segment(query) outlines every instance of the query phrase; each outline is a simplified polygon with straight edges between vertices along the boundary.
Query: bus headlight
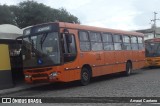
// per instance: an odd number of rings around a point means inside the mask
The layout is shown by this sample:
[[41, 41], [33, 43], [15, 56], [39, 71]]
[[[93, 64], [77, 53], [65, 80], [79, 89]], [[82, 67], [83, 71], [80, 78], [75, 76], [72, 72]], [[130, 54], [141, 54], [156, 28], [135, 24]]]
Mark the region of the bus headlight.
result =
[[54, 79], [57, 75], [58, 77], [58, 73], [57, 72], [53, 72], [49, 75], [49, 79]]
[[25, 78], [31, 78], [31, 76], [29, 75], [25, 75]]
[[53, 72], [48, 76], [53, 77], [55, 77], [59, 74], [57, 72]]

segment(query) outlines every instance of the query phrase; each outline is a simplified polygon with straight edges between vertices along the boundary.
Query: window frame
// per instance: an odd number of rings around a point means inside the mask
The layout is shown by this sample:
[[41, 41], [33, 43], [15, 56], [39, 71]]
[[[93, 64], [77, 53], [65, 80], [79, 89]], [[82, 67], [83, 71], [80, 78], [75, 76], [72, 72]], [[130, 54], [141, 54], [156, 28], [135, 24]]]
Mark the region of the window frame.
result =
[[[91, 47], [90, 45], [91, 49], [91, 51], [95, 52], [98, 51], [103, 51], [104, 50], [103, 47], [102, 37], [102, 33], [97, 31], [89, 31], [89, 38]], [[92, 33], [99, 33], [100, 35], [100, 40], [102, 41], [91, 41], [91, 36], [90, 38], [91, 34]], [[92, 47], [93, 46], [92, 43], [101, 43], [102, 47], [101, 50], [93, 50]]]
[[[123, 34], [118, 33], [114, 33], [113, 36], [114, 49], [116, 51], [122, 51], [123, 49], [123, 37], [122, 39]], [[121, 42], [115, 42], [114, 38], [116, 37], [114, 36], [118, 36], [116, 35], [120, 36]], [[120, 50], [116, 50], [115, 45], [116, 44], [120, 44], [121, 45], [121, 49]]]
[[[114, 45], [113, 38], [113, 34], [108, 32], [104, 32], [103, 34], [102, 32], [102, 38], [103, 50], [106, 51], [114, 51], [115, 50]], [[105, 48], [104, 44], [109, 44], [113, 46], [113, 50], [109, 50], [105, 49]], [[107, 41], [109, 42], [106, 41], [103, 41], [103, 36], [104, 36], [108, 35], [106, 36], [111, 36], [111, 42]], [[106, 35], [105, 35], [105, 34], [106, 34]]]
[[[124, 35], [122, 36], [123, 44], [123, 50], [128, 50], [126, 51], [132, 50], [131, 41], [131, 36], [129, 35]], [[129, 50], [124, 48], [125, 44], [129, 44], [130, 45], [130, 49]], [[129, 42], [125, 42], [124, 39], [124, 37], [128, 37], [129, 38]]]
[[[81, 53], [82, 52], [87, 52], [91, 51], [91, 44], [89, 35], [89, 31], [83, 30], [79, 30], [78, 33], [79, 45]], [[80, 38], [80, 32], [86, 32], [88, 36], [88, 41], [81, 41]], [[81, 42], [88, 42], [89, 44], [89, 50], [82, 50], [81, 47]]]
[[[144, 49], [144, 41], [143, 37], [139, 36], [137, 37], [138, 41], [138, 48], [139, 50], [143, 50]], [[142, 38], [142, 42], [139, 43], [139, 38]], [[143, 48], [140, 48], [140, 44], [141, 46], [142, 44]]]
[[[131, 48], [133, 51], [138, 50], [139, 50], [138, 39], [138, 37], [134, 35], [132, 35], [131, 38]], [[133, 49], [132, 45], [133, 47], [133, 43], [135, 45], [136, 44], [137, 45], [137, 49]], [[133, 38], [136, 37], [136, 43], [134, 42], [132, 42], [132, 38]]]

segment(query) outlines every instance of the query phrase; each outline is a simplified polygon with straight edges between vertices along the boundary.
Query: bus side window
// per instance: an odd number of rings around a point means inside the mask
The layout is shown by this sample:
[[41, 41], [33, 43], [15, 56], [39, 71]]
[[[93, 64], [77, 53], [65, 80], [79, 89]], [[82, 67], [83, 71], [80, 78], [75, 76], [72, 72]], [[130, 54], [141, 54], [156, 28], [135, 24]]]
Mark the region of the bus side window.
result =
[[130, 44], [131, 39], [129, 35], [123, 35], [123, 49], [126, 50], [131, 50], [131, 42]]
[[143, 42], [143, 38], [142, 37], [138, 37], [138, 42], [139, 50], [143, 50], [144, 48]]
[[121, 35], [117, 34], [114, 34], [113, 36], [114, 46], [115, 50], [122, 50], [122, 40]]
[[91, 49], [91, 47], [89, 39], [89, 35], [87, 31], [79, 31], [79, 38], [80, 46], [80, 50], [84, 52], [92, 50]]
[[131, 44], [132, 50], [138, 50], [138, 41], [136, 36], [132, 36], [131, 39]]
[[75, 38], [73, 34], [63, 34], [63, 46], [64, 58], [64, 62], [68, 62], [73, 61], [76, 57], [76, 51], [77, 53], [76, 48]]

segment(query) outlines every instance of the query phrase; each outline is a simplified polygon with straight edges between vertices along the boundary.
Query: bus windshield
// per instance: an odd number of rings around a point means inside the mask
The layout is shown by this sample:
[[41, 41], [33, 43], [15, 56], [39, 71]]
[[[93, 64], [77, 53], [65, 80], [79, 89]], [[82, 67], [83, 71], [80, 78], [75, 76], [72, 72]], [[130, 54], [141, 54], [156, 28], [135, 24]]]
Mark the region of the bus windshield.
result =
[[158, 42], [147, 42], [146, 45], [146, 56], [149, 57], [155, 57], [160, 56], [160, 43]]
[[60, 54], [59, 43], [58, 32], [54, 32], [50, 33], [43, 33], [38, 35], [34, 35], [26, 37], [23, 38], [23, 49], [22, 47], [23, 60], [24, 68], [34, 67], [45, 66], [49, 66], [53, 65], [60, 64]]

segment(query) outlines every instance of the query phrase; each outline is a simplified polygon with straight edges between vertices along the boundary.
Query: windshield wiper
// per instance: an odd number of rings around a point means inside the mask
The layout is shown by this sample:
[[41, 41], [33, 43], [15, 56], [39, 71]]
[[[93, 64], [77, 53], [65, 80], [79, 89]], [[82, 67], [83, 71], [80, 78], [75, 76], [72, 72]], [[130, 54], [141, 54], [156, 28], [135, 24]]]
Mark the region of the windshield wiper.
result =
[[42, 46], [48, 34], [49, 33], [46, 33], [42, 35], [40, 42], [41, 46], [41, 50], [42, 50]]

